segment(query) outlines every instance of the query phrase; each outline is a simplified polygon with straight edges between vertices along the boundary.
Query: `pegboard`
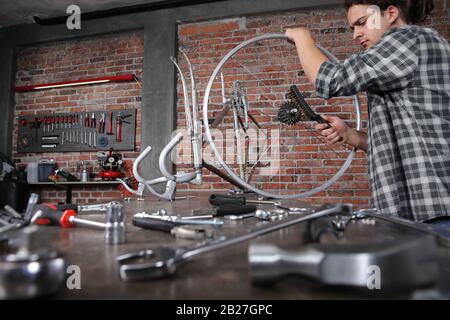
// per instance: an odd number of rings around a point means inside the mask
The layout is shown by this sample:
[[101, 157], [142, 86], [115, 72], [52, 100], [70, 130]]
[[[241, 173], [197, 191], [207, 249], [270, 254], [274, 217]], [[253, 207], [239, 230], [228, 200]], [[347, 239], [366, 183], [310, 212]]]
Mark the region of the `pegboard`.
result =
[[[112, 148], [115, 150], [134, 150], [135, 146], [136, 130], [136, 109], [127, 109], [123, 110], [116, 110], [72, 113], [44, 114], [29, 116], [20, 116], [18, 122], [19, 126], [17, 144], [17, 151], [21, 153], [58, 152], [89, 151], [108, 150]], [[103, 126], [101, 120], [104, 119]]]

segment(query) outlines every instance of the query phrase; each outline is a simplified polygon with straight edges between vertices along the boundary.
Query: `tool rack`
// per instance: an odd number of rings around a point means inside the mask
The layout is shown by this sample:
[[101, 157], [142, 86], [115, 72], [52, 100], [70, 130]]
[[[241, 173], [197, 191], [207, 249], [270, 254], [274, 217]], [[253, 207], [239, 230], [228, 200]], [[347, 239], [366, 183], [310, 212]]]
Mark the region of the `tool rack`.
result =
[[33, 152], [63, 152], [108, 150], [112, 148], [115, 150], [134, 150], [135, 146], [136, 114], [136, 109], [127, 109], [123, 110], [97, 111], [71, 113], [44, 114], [19, 117], [19, 124], [17, 144], [17, 151], [22, 153]]

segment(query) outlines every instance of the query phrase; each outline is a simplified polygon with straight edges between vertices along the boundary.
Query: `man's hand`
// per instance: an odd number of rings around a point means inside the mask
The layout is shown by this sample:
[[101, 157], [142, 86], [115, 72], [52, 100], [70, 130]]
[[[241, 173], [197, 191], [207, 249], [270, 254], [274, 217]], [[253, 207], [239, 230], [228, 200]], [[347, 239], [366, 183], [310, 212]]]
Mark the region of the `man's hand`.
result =
[[323, 116], [323, 118], [329, 122], [329, 125], [324, 123], [318, 124], [315, 126], [316, 130], [320, 131], [321, 135], [325, 137], [326, 144], [330, 145], [348, 143], [348, 138], [349, 133], [348, 132], [350, 128], [346, 125], [344, 121], [338, 117], [334, 116]]
[[358, 131], [346, 125], [344, 121], [338, 117], [334, 116], [322, 116], [330, 124], [317, 124], [315, 127], [325, 138], [327, 145], [335, 145], [348, 144], [350, 145], [366, 151], [367, 149], [367, 137], [366, 133]]
[[305, 42], [314, 43], [314, 39], [313, 39], [311, 31], [305, 28], [299, 27], [301, 28], [288, 28], [285, 33], [285, 34], [289, 39], [297, 44], [298, 43], [303, 43]]

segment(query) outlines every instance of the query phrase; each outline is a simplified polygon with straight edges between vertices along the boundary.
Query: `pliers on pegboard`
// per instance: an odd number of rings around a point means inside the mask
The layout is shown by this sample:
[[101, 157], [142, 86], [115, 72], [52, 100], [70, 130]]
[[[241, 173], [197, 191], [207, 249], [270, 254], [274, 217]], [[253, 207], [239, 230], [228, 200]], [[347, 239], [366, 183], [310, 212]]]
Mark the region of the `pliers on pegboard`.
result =
[[96, 120], [95, 113], [92, 113], [91, 118], [90, 127], [92, 128], [96, 128]]
[[87, 112], [85, 115], [84, 123], [84, 127], [88, 128], [89, 126], [90, 128], [90, 122], [89, 115]]
[[99, 121], [99, 133], [102, 134], [105, 132], [105, 114], [104, 112], [101, 116], [101, 117]]

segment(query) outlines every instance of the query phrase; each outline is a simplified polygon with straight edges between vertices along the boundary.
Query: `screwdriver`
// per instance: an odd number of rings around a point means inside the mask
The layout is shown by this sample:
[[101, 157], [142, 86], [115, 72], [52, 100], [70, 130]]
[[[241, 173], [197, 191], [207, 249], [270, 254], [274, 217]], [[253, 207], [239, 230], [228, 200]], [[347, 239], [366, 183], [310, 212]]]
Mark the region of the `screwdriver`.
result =
[[226, 195], [212, 194], [209, 198], [209, 202], [210, 204], [218, 206], [226, 204], [236, 204], [245, 205], [246, 203], [265, 204], [277, 205], [279, 203], [271, 201], [253, 200], [249, 200], [245, 198], [247, 197], [241, 196], [230, 196]]
[[77, 213], [73, 210], [66, 210], [64, 211], [58, 210], [57, 206], [52, 204], [46, 203], [44, 204], [40, 204], [35, 206], [36, 211], [32, 219], [35, 223], [39, 225], [60, 226], [64, 228], [69, 228], [73, 227], [77, 225], [83, 225], [103, 229], [105, 230], [106, 224], [94, 221], [87, 220], [81, 219], [75, 217]]
[[170, 232], [176, 225], [172, 222], [167, 221], [150, 219], [146, 218], [140, 218], [134, 217], [132, 221], [132, 224], [137, 227], [145, 229], [156, 230], [166, 232]]

